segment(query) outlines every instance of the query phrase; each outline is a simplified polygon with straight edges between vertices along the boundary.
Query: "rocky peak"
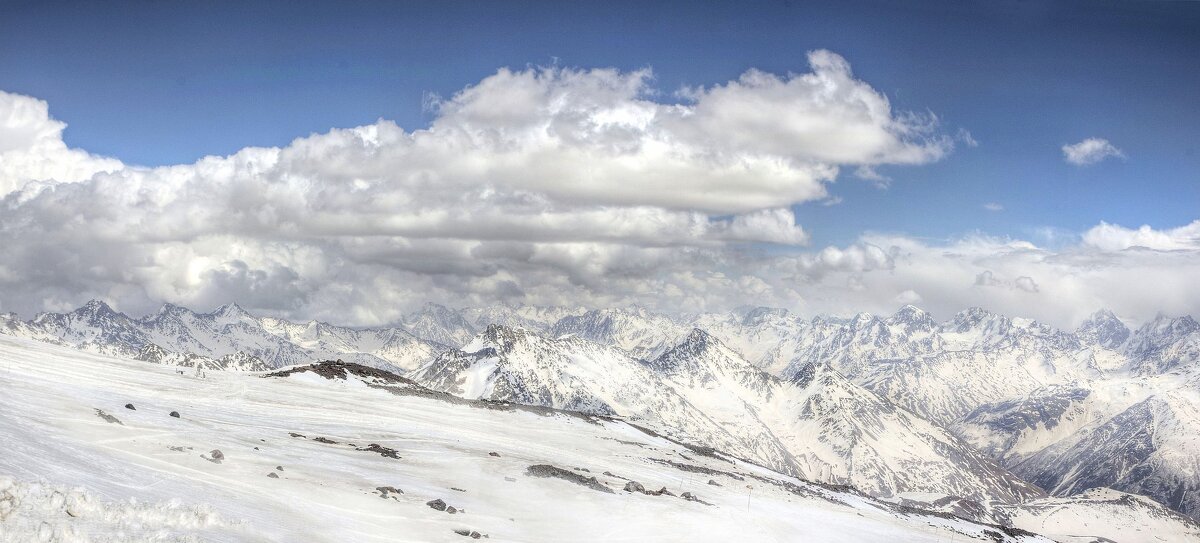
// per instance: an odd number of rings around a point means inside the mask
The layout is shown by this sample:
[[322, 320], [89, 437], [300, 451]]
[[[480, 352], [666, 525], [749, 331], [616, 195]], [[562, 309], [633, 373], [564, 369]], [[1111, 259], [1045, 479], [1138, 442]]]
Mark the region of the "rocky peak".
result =
[[742, 320], [743, 325], [751, 326], [758, 325], [770, 320], [787, 317], [789, 313], [786, 309], [781, 308], [761, 307], [757, 307], [746, 312]]
[[1132, 333], [1130, 329], [1112, 312], [1106, 309], [1100, 309], [1081, 324], [1076, 330], [1077, 337], [1084, 342], [1101, 346], [1106, 348], [1113, 349], [1123, 345]]
[[902, 307], [887, 320], [887, 323], [891, 325], [902, 325], [911, 330], [932, 330], [936, 324], [932, 317], [925, 311], [912, 305], [906, 305]]

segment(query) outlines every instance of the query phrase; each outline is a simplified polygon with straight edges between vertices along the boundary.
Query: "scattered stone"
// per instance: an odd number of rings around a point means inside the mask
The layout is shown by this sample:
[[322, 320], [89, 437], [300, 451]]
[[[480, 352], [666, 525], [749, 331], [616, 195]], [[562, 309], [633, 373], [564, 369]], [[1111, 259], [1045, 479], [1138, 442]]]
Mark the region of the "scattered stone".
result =
[[277, 474], [274, 472], [269, 472], [267, 476], [267, 477], [272, 478], [278, 479], [279, 478]]
[[688, 501], [699, 501], [697, 497], [693, 494], [690, 492], [684, 492], [680, 497]]
[[494, 452], [488, 452], [489, 456], [496, 457], [500, 457], [500, 455], [499, 453], [492, 451]]
[[274, 468], [278, 471], [284, 471], [284, 468], [281, 466], [277, 466]]
[[452, 506], [447, 506], [446, 511], [447, 513], [452, 514], [456, 514], [459, 510]]
[[381, 456], [395, 459], [399, 459], [401, 458], [396, 450], [373, 443], [364, 448], [358, 448], [355, 450], [362, 451], [375, 452], [380, 454]]
[[132, 410], [136, 410], [135, 406], [132, 403], [128, 403], [123, 406], [127, 409]]
[[223, 460], [225, 457], [223, 453], [217, 449], [210, 451], [210, 456], [216, 460]]
[[436, 510], [441, 511], [445, 511], [448, 506], [443, 500], [439, 499], [435, 499], [426, 503], [426, 505]]
[[604, 493], [614, 493], [614, 491], [603, 484], [595, 477], [585, 477], [571, 471], [547, 464], [528, 466], [526, 473], [527, 476], [544, 478], [550, 477], [563, 479]]
[[576, 470], [574, 471], [579, 471], [586, 472], [590, 473], [590, 470], [586, 468], [576, 467], [572, 469]]
[[319, 436], [313, 439], [313, 440], [321, 443], [330, 444], [335, 444], [339, 443], [335, 441], [324, 437]]
[[176, 411], [171, 411], [169, 414], [170, 417], [179, 418], [180, 418], [180, 414]]
[[181, 446], [169, 446], [169, 449], [176, 452], [185, 452], [185, 447]]
[[479, 539], [482, 537], [488, 537], [483, 535], [478, 532], [464, 529], [455, 529], [454, 533], [465, 537], [469, 537], [473, 539]]
[[625, 485], [624, 490], [628, 492], [645, 492], [645, 489], [643, 485], [635, 481], [630, 481]]
[[463, 489], [455, 487], [451, 487], [451, 490], [461, 492], [467, 492]]
[[385, 499], [390, 498], [399, 501], [399, 499], [395, 495], [403, 494], [402, 490], [392, 486], [380, 486], [375, 489], [379, 493], [380, 497]]
[[124, 425], [121, 421], [114, 416], [108, 414], [100, 409], [96, 408], [95, 411], [96, 415], [104, 420], [109, 423], [115, 423], [120, 425]]
[[289, 436], [295, 438], [306, 438], [306, 436], [305, 435], [293, 432], [289, 432]]
[[470, 530], [462, 529], [455, 529], [454, 532], [459, 535], [465, 536], [469, 536], [471, 532]]

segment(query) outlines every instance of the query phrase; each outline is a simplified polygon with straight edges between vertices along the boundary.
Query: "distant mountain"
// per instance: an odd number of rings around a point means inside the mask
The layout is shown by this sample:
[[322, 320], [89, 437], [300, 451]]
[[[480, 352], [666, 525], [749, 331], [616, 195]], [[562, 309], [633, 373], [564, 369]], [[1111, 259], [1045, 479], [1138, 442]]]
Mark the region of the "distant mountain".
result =
[[102, 301], [92, 301], [69, 313], [43, 313], [28, 321], [21, 321], [12, 316], [0, 317], [0, 333], [65, 345], [92, 352], [178, 366], [258, 371], [319, 360], [335, 358], [403, 372], [425, 363], [446, 347], [420, 338], [400, 328], [354, 329], [317, 322], [297, 323], [271, 317], [255, 317], [235, 304], [223, 306], [209, 313], [196, 313], [180, 306], [166, 304], [156, 313], [137, 320], [115, 311]]
[[761, 371], [705, 331], [693, 329], [679, 343], [651, 361], [639, 361], [617, 349], [573, 336], [548, 338], [528, 330], [492, 325], [460, 350], [448, 352], [410, 377], [429, 387], [472, 399], [499, 400], [641, 420], [676, 437], [716, 447], [784, 472], [818, 480], [851, 484], [865, 491], [883, 495], [910, 491], [933, 492], [979, 500], [1019, 501], [1042, 493], [1009, 473], [949, 433], [851, 383], [831, 368], [820, 368], [802, 382], [784, 380]]

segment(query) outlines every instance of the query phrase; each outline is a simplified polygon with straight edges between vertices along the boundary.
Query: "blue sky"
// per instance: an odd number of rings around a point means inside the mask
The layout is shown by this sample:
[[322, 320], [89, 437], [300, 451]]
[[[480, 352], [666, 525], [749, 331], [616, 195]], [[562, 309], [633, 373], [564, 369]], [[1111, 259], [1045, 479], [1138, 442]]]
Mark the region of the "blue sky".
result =
[[[885, 2], [653, 3], [358, 2], [348, 6], [316, 3], [119, 2], [114, 6], [85, 2], [17, 2], [0, 21], [0, 88], [48, 100], [52, 114], [70, 124], [64, 138], [70, 145], [144, 165], [187, 163], [207, 154], [228, 154], [248, 145], [284, 145], [296, 137], [388, 118], [411, 130], [430, 122], [421, 102], [426, 92], [447, 96], [503, 67], [553, 63], [582, 67], [653, 68], [660, 90], [721, 83], [752, 67], [778, 73], [805, 71], [805, 51], [825, 47], [848, 58], [857, 76], [888, 96], [895, 108], [935, 112], [947, 130], [967, 129], [980, 144], [976, 149], [960, 145], [950, 158], [927, 166], [882, 168], [892, 182], [884, 191], [845, 172], [831, 190], [843, 203], [828, 207], [813, 202], [796, 208], [815, 244], [848, 242], [867, 229], [939, 238], [975, 231], [1028, 238], [1045, 226], [1080, 232], [1102, 220], [1126, 225], [1177, 226], [1193, 220], [1200, 205], [1200, 103], [1200, 4], [1173, 3]], [[1081, 169], [1063, 162], [1060, 146], [1094, 136], [1107, 138], [1128, 156]], [[1001, 213], [982, 210], [987, 201], [1005, 206]]]

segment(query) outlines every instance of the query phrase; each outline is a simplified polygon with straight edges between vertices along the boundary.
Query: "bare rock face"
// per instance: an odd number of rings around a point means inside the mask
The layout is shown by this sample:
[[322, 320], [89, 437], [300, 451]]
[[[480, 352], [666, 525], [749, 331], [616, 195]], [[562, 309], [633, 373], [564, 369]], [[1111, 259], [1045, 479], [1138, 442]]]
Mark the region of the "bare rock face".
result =
[[446, 511], [448, 506], [443, 500], [439, 499], [435, 499], [426, 503], [426, 505], [436, 510], [441, 511]]

